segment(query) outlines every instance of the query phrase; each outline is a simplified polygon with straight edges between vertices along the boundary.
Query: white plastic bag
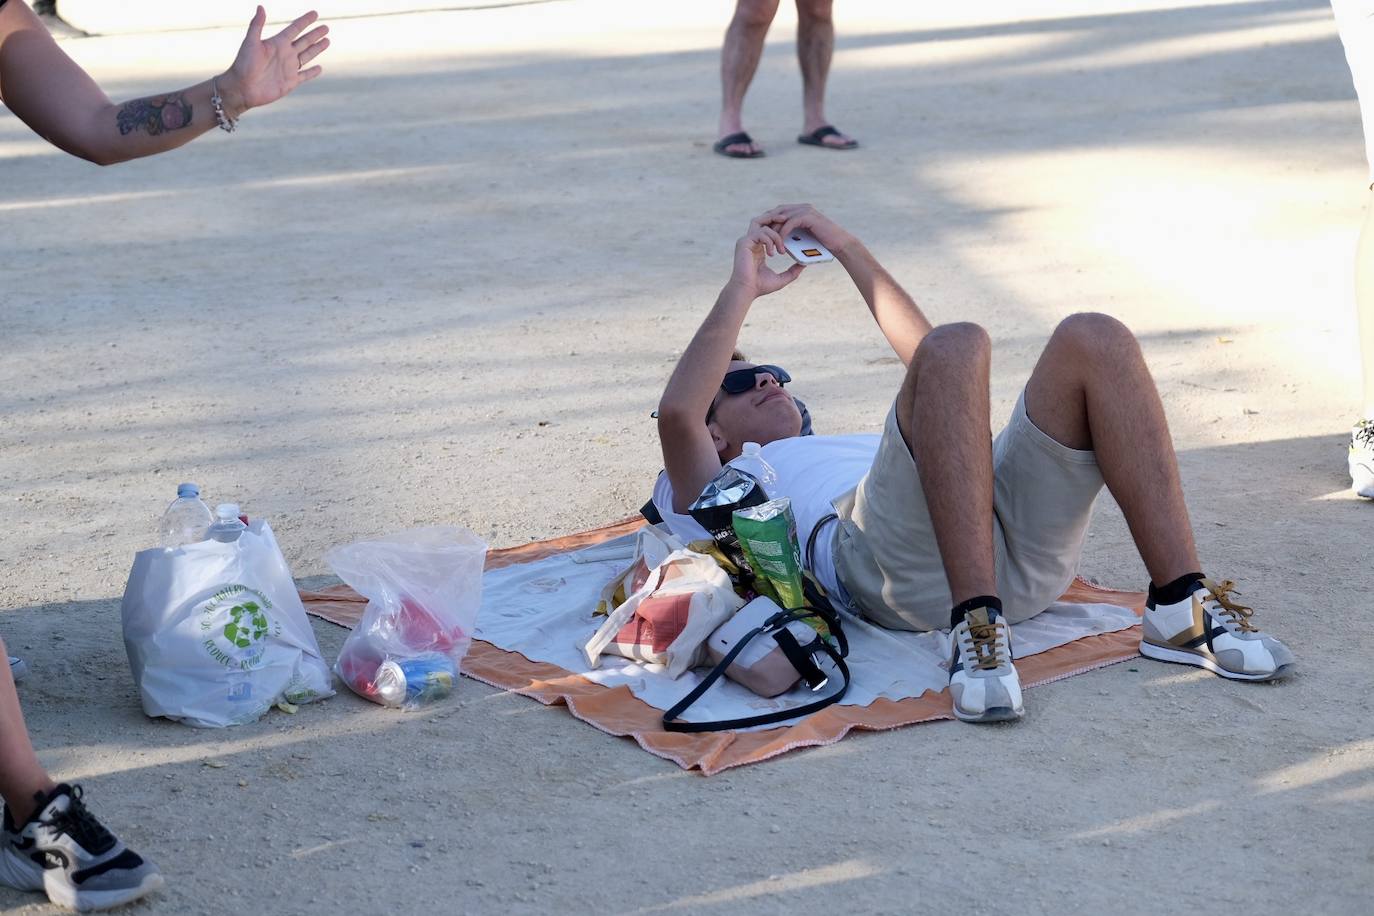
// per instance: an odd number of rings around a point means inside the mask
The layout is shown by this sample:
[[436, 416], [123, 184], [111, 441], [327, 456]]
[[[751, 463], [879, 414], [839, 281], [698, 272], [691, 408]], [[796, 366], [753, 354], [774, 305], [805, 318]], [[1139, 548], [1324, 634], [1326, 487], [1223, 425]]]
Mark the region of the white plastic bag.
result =
[[487, 545], [474, 533], [458, 526], [411, 529], [388, 537], [336, 547], [327, 552], [324, 559], [345, 583], [370, 600], [359, 624], [346, 641], [333, 668], [345, 684], [361, 696], [384, 705], [410, 708], [447, 694], [469, 647], [481, 602], [482, 581]]
[[636, 531], [633, 563], [603, 587], [595, 613], [599, 615], [611, 613], [646, 582], [653, 569], [660, 565], [674, 550], [682, 549], [687, 546], [668, 530], [666, 525], [644, 525]]
[[643, 662], [665, 666], [668, 676], [675, 678], [700, 663], [708, 636], [734, 614], [744, 603], [735, 592], [728, 575], [713, 558], [687, 549], [671, 551], [649, 574], [647, 578], [622, 604], [615, 608], [584, 647], [584, 653], [591, 667], [597, 667], [602, 653], [610, 653]]
[[257, 519], [234, 542], [202, 541], [174, 549], [158, 548], [138, 552], [124, 592], [121, 610], [124, 640], [131, 668], [146, 713], [202, 727], [217, 727], [253, 722], [278, 702], [301, 704], [333, 695], [330, 677], [289, 570], [268, 524]]

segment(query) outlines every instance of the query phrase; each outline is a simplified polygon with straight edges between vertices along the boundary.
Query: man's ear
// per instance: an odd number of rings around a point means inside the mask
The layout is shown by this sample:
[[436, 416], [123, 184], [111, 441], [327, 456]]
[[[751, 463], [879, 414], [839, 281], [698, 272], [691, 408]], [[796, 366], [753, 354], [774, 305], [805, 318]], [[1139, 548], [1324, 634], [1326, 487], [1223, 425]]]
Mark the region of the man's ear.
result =
[[712, 438], [713, 445], [718, 454], [729, 447], [729, 441], [722, 435], [718, 425], [713, 422], [707, 424], [707, 428]]

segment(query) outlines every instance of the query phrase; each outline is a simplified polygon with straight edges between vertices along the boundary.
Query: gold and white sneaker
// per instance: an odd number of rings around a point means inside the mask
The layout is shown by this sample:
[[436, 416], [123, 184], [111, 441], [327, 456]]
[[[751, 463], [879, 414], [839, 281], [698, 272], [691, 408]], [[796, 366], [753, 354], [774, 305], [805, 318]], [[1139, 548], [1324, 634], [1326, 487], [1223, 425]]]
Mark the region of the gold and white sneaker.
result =
[[1175, 604], [1156, 606], [1147, 602], [1142, 628], [1141, 654], [1149, 658], [1200, 667], [1230, 679], [1264, 681], [1280, 678], [1292, 672], [1295, 662], [1291, 651], [1280, 641], [1255, 627], [1252, 621], [1253, 609], [1233, 602], [1234, 584], [1228, 580], [1218, 584], [1204, 577], [1189, 597]]
[[1010, 627], [994, 608], [974, 608], [950, 633], [949, 687], [954, 715], [961, 721], [979, 723], [1018, 720], [1024, 713], [1019, 677], [1013, 661], [1010, 643]]

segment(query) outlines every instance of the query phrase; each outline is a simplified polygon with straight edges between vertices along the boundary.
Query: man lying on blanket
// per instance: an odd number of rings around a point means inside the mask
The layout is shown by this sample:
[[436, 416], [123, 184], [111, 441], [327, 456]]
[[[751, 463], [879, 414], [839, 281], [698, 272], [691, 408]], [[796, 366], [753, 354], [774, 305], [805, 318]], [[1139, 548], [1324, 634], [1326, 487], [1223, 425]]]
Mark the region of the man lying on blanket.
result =
[[[1074, 314], [1061, 322], [1049, 340], [1006, 426], [994, 441], [990, 431], [989, 335], [975, 323], [932, 326], [919, 308], [859, 240], [809, 205], [779, 206], [755, 219], [735, 247], [733, 274], [679, 361], [660, 402], [658, 426], [665, 466], [654, 492], [654, 504], [673, 532], [691, 540], [707, 536], [686, 512], [708, 481], [749, 442], [758, 442], [778, 477], [768, 496], [790, 496], [803, 545], [820, 525], [810, 568], [838, 603], [883, 627], [921, 631], [951, 627], [949, 677], [955, 715], [972, 723], [1016, 719], [1024, 713], [1008, 625], [1037, 615], [1060, 596], [1074, 577], [1094, 501], [1104, 482], [1120, 506], [1151, 578], [1140, 652], [1152, 658], [1202, 667], [1228, 678], [1263, 681], [1292, 671], [1293, 658], [1286, 645], [1257, 628], [1250, 609], [1232, 602], [1230, 585], [1203, 577], [1163, 408], [1137, 342], [1125, 325], [1103, 314]], [[765, 265], [765, 257], [783, 252], [783, 238], [799, 227], [810, 231], [842, 263], [907, 372], [880, 436], [802, 436], [799, 406], [782, 388], [791, 378], [779, 367], [749, 363], [734, 348], [752, 302], [795, 281], [803, 271], [799, 264], [779, 274]]]

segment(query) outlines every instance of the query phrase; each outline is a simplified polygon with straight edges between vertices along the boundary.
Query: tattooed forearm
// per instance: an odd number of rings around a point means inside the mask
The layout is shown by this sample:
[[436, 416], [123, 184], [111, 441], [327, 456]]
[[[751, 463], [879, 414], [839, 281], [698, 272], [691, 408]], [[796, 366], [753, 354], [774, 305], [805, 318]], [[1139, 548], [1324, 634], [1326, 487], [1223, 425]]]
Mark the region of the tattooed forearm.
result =
[[127, 135], [137, 130], [142, 130], [152, 137], [182, 128], [191, 123], [193, 111], [191, 103], [180, 92], [167, 95], [134, 100], [120, 107], [117, 114], [117, 124], [121, 135]]

